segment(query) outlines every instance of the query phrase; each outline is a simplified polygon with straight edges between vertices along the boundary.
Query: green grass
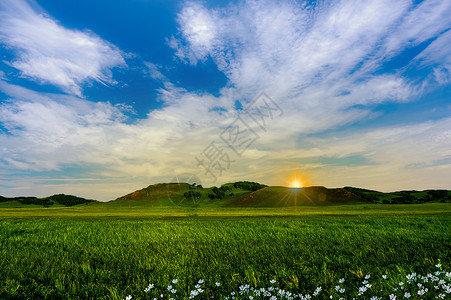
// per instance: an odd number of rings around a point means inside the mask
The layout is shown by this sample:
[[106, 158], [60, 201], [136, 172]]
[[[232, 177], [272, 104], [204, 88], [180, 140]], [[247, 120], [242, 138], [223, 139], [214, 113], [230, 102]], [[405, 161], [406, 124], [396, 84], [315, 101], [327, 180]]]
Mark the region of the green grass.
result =
[[[205, 280], [205, 299], [226, 291], [238, 291], [240, 285], [269, 286], [269, 281], [275, 279], [278, 287], [309, 294], [320, 285], [326, 293], [332, 293], [340, 278], [345, 278], [348, 289], [356, 289], [367, 273], [377, 279], [383, 274], [387, 274], [389, 284], [394, 284], [411, 271], [423, 274], [437, 270], [435, 265], [440, 259], [444, 269], [450, 270], [451, 246], [451, 205], [438, 203], [414, 205], [353, 205], [270, 209], [178, 208], [125, 207], [114, 204], [97, 203], [83, 206], [39, 208], [0, 208], [0, 299], [121, 299], [130, 294], [137, 300], [155, 292], [161, 293], [176, 277], [178, 299], [184, 299], [200, 278]], [[157, 286], [147, 295], [142, 291], [151, 282]], [[215, 287], [214, 282], [222, 282], [222, 287]]]

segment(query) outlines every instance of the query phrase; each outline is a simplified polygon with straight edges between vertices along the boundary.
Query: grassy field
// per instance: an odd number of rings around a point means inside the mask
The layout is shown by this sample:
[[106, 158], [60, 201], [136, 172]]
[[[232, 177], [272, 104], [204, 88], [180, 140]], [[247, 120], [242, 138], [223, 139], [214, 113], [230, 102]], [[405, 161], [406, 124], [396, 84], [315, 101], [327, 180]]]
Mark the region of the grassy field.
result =
[[[196, 299], [222, 298], [226, 295], [243, 299], [258, 298], [255, 289], [264, 287], [267, 293], [279, 293], [277, 299], [281, 299], [280, 290], [312, 295], [319, 286], [318, 299], [350, 299], [355, 298], [370, 299], [370, 295], [378, 295], [388, 300], [388, 294], [398, 295], [399, 300], [409, 291], [412, 299], [432, 299], [439, 294], [432, 285], [423, 297], [417, 294], [421, 290], [414, 279], [407, 288], [406, 274], [413, 273], [442, 277], [448, 285], [451, 280], [442, 270], [450, 271], [451, 247], [451, 205], [438, 203], [411, 205], [378, 205], [370, 204], [269, 209], [215, 208], [148, 208], [98, 203], [94, 205], [42, 208], [0, 208], [0, 299], [122, 299], [129, 295], [136, 299], [186, 299], [197, 293]], [[362, 295], [356, 295], [362, 286], [367, 289]], [[443, 297], [448, 297], [442, 284]]]

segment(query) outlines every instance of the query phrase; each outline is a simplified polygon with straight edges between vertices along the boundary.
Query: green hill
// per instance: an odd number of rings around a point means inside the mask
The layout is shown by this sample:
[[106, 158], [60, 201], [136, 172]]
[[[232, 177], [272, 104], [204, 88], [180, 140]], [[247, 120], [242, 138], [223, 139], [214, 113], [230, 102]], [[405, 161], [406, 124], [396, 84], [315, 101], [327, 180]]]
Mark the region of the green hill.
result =
[[133, 192], [109, 202], [109, 204], [119, 206], [163, 206], [174, 205], [171, 200], [173, 198], [175, 202], [180, 199], [184, 198], [183, 194], [190, 189], [190, 185], [186, 183], [160, 183], [158, 184], [150, 185], [147, 187]]
[[299, 188], [290, 188], [279, 186], [268, 186], [253, 182], [240, 181], [233, 183], [228, 183], [218, 187], [212, 187], [206, 188], [199, 185], [184, 183], [164, 183], [154, 184], [105, 203], [98, 202], [71, 195], [61, 194], [43, 198], [31, 197], [19, 197], [9, 198], [0, 196], [0, 207], [49, 207], [83, 205], [91, 204], [104, 205], [111, 207], [168, 207], [172, 206], [183, 207], [277, 207], [304, 206], [320, 206], [364, 203], [387, 204], [419, 204], [429, 202], [451, 202], [451, 191], [445, 190], [402, 191], [387, 193], [365, 189], [351, 187], [339, 188], [329, 188], [318, 186]]
[[84, 205], [96, 202], [99, 202], [95, 200], [91, 200], [79, 197], [72, 195], [58, 194], [47, 197], [42, 198], [32, 197], [6, 197], [0, 196], [0, 207], [26, 207], [35, 206], [40, 207], [40, 206], [44, 207], [67, 206]]
[[451, 202], [451, 191], [447, 190], [439, 190], [409, 191], [401, 191], [388, 193], [384, 193], [376, 191], [358, 188], [350, 187], [345, 187], [346, 190], [362, 198], [371, 203], [388, 204], [417, 204], [429, 202]]
[[346, 204], [368, 202], [360, 197], [342, 188], [330, 189], [320, 186], [316, 186], [312, 187], [298, 188], [276, 187], [266, 187], [243, 196], [228, 204], [230, 206], [237, 206], [270, 207], [295, 206], [318, 206], [325, 205]]
[[318, 186], [299, 188], [290, 188], [278, 186], [268, 186], [253, 182], [240, 181], [238, 182], [225, 184], [220, 187], [205, 188], [194, 184], [180, 183], [162, 183], [153, 185], [118, 198], [108, 204], [115, 206], [171, 206], [194, 207], [198, 206], [213, 207], [274, 207], [297, 206], [317, 206], [364, 203], [395, 204], [415, 204], [429, 202], [451, 202], [451, 191], [443, 190], [409, 191], [403, 191], [388, 193], [351, 187], [339, 188], [329, 188]]
[[[109, 202], [109, 205], [116, 206], [148, 206], [152, 207], [159, 206], [174, 206], [191, 207], [202, 206], [219, 207], [232, 201], [234, 201], [238, 198], [252, 192], [242, 188], [236, 188], [231, 184], [225, 184], [220, 187], [213, 187], [207, 188], [197, 185], [192, 185], [185, 183], [161, 183], [152, 185], [140, 190], [138, 190]], [[251, 186], [244, 186], [247, 188], [255, 188], [255, 184]], [[260, 188], [265, 185], [259, 185]]]

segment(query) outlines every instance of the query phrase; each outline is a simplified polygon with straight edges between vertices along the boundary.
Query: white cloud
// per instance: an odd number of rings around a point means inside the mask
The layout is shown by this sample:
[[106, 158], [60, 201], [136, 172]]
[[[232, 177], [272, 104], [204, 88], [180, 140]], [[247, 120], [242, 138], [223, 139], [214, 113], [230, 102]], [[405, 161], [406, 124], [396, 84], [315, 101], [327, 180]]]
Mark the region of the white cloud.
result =
[[433, 71], [429, 77], [429, 85], [444, 85], [451, 82], [451, 54], [448, 50], [451, 44], [451, 31], [449, 30], [440, 36], [429, 45], [421, 54], [417, 56], [414, 62], [420, 68], [425, 68], [429, 66], [433, 66]]
[[162, 80], [166, 81], [167, 80], [166, 76], [165, 76], [159, 71], [159, 67], [154, 64], [153, 63], [144, 61], [145, 62], [143, 62], [146, 68], [144, 69], [144, 73], [148, 74], [150, 77], [156, 80]]
[[[279, 152], [289, 155], [284, 149], [301, 136], [344, 127], [363, 119], [378, 117], [371, 110], [372, 106], [387, 102], [406, 102], [414, 100], [431, 89], [424, 88], [432, 83], [427, 76], [434, 77], [435, 83], [446, 84], [449, 79], [449, 33], [442, 33], [450, 27], [449, 13], [451, 5], [446, 1], [424, 1], [416, 6], [410, 1], [347, 1], [323, 2], [303, 7], [297, 3], [286, 1], [247, 1], [229, 5], [223, 8], [209, 9], [198, 3], [188, 2], [179, 15], [180, 37], [173, 37], [171, 46], [176, 50], [176, 56], [196, 63], [210, 56], [229, 78], [231, 87], [228, 92], [233, 98], [248, 101], [263, 90], [275, 99], [286, 113], [280, 120], [275, 120], [267, 134], [262, 136], [254, 151], [265, 149], [264, 159], [249, 159], [249, 164], [254, 161], [261, 165], [268, 165], [268, 172], [277, 162], [271, 160]], [[437, 36], [439, 37], [407, 66], [385, 72], [384, 65], [405, 50]], [[416, 161], [443, 158], [443, 154], [431, 152], [427, 158], [427, 149], [419, 156], [413, 156], [415, 147], [410, 144], [410, 148], [395, 144], [403, 151], [387, 151], [387, 165], [397, 166], [390, 159], [391, 154], [394, 162], [405, 151], [403, 166]], [[420, 83], [416, 77], [411, 81], [405, 71], [414, 72], [423, 68], [426, 61], [435, 67], [422, 72]], [[417, 138], [422, 139], [440, 132], [438, 123], [429, 129], [428, 133]], [[383, 141], [378, 141], [371, 152], [384, 153]], [[357, 138], [349, 143], [349, 147], [355, 151], [360, 145]], [[385, 175], [394, 176], [401, 171], [393, 167]], [[203, 24], [202, 30], [193, 30], [190, 24]], [[345, 155], [345, 149], [340, 149], [335, 155]], [[334, 155], [325, 150], [317, 155]], [[408, 131], [418, 128], [406, 128], [403, 134], [408, 136]], [[450, 126], [449, 122], [444, 122], [443, 127]]]
[[[358, 91], [365, 89], [368, 96], [361, 94], [352, 98], [361, 99], [359, 103], [368, 102], [377, 93], [379, 102], [388, 101], [403, 101], [417, 94], [423, 88], [407, 81], [401, 68], [394, 74], [384, 75], [380, 70], [384, 63], [410, 47], [432, 38], [449, 28], [450, 22], [448, 17], [451, 7], [447, 1], [425, 1], [415, 7], [410, 1], [375, 1], [348, 1], [326, 2], [303, 7], [297, 3], [286, 1], [279, 2], [269, 1], [249, 1], [230, 4], [224, 8], [208, 9], [198, 3], [188, 2], [178, 16], [181, 32], [179, 38], [173, 37], [170, 44], [177, 51], [176, 55], [193, 63], [204, 60], [208, 56], [212, 57], [219, 69], [225, 73], [242, 98], [251, 98], [259, 92], [265, 90], [280, 101], [289, 101], [297, 96], [306, 94], [306, 89], [326, 90], [333, 88], [337, 90]], [[329, 98], [320, 101], [327, 107], [329, 101], [337, 101]], [[435, 48], [432, 52], [437, 56], [439, 52]], [[443, 45], [441, 52], [448, 48]], [[387, 87], [392, 91], [385, 92]], [[444, 36], [437, 41], [444, 40]], [[444, 43], [449, 44], [448, 39]]]
[[29, 90], [8, 84], [0, 81], [1, 90], [9, 94], [11, 99], [0, 104], [0, 121], [8, 133], [0, 135], [1, 144], [9, 147], [2, 149], [2, 158], [12, 163], [16, 161], [16, 166], [20, 169], [40, 170], [57, 169], [64, 164], [88, 161], [93, 163], [97, 161], [107, 161], [100, 153], [107, 143], [113, 141], [104, 138], [105, 134], [114, 129], [116, 125], [126, 118], [118, 108], [108, 103], [99, 102], [95, 103], [69, 96], [36, 93]]
[[184, 7], [178, 18], [181, 29], [183, 33], [183, 38], [188, 42], [186, 46], [182, 45], [180, 40], [178, 40], [173, 37], [169, 40], [169, 45], [178, 50], [177, 56], [182, 59], [188, 59], [191, 64], [196, 64], [198, 60], [203, 60], [213, 48], [217, 42], [216, 39], [216, 28], [218, 24], [215, 24], [215, 17], [213, 16], [214, 12], [209, 11], [197, 2], [188, 2]]
[[[161, 96], [169, 105], [162, 109], [152, 111], [146, 119], [127, 124], [125, 115], [120, 106], [114, 106], [108, 103], [87, 101], [81, 98], [66, 95], [38, 93], [0, 80], [0, 90], [11, 98], [0, 105], [0, 122], [7, 131], [0, 134], [0, 145], [8, 145], [0, 148], [0, 164], [4, 170], [17, 170], [41, 172], [51, 170], [63, 170], [67, 166], [89, 165], [92, 170], [90, 176], [124, 180], [122, 192], [127, 193], [139, 183], [148, 184], [149, 178], [165, 177], [166, 182], [176, 174], [193, 171], [196, 167], [194, 163], [194, 156], [199, 154], [210, 141], [216, 138], [220, 131], [218, 127], [230, 123], [234, 115], [227, 116], [210, 110], [225, 103], [209, 95], [197, 95], [169, 86]], [[109, 199], [119, 196], [101, 184], [104, 190], [96, 190], [93, 196], [102, 199]]]
[[327, 181], [329, 186], [357, 185], [388, 191], [403, 189], [411, 189], [444, 188], [449, 187], [449, 171], [451, 167], [451, 118], [424, 122], [413, 125], [399, 126], [391, 126], [377, 129], [361, 130], [348, 135], [338, 133], [335, 137], [306, 139], [312, 146], [297, 154], [301, 157], [344, 157], [356, 155], [366, 158], [371, 164], [355, 166], [326, 166], [320, 171], [316, 172], [317, 179], [324, 175], [323, 181]]
[[125, 62], [122, 56], [121, 51], [111, 44], [89, 31], [80, 31], [67, 29], [60, 25], [54, 20], [44, 14], [39, 14], [25, 0], [8, 0], [0, 2], [0, 42], [6, 47], [14, 51], [16, 58], [10, 64], [21, 72], [22, 76], [30, 78], [39, 82], [48, 83], [59, 86], [64, 90], [77, 95], [81, 95], [81, 84], [87, 80], [93, 80], [106, 84], [114, 84], [112, 77], [111, 68], [118, 66], [124, 66]]
[[386, 38], [383, 49], [388, 53], [394, 52], [397, 53], [401, 50], [408, 47], [415, 46], [436, 36], [446, 30], [451, 26], [451, 20], [449, 16], [451, 13], [451, 4], [449, 1], [437, 0], [425, 0], [412, 9], [402, 17], [398, 24], [394, 24], [395, 30]]
[[[193, 160], [212, 141], [220, 142], [219, 134], [236, 116], [234, 102], [239, 99], [245, 105], [264, 89], [282, 108], [284, 115], [271, 121], [266, 132], [258, 131], [260, 137], [241, 158], [232, 157], [233, 163], [219, 180], [223, 182], [238, 179], [255, 179], [270, 183], [278, 181], [277, 170], [289, 170], [295, 160], [306, 161], [301, 167], [311, 173], [313, 183], [331, 186], [354, 185], [387, 190], [416, 187], [444, 187], [449, 181], [449, 166], [443, 163], [440, 169], [432, 167], [434, 162], [449, 158], [451, 121], [447, 119], [406, 126], [401, 125], [357, 132], [352, 128], [342, 134], [330, 135], [326, 138], [315, 138], [315, 134], [349, 125], [378, 115], [370, 109], [376, 105], [388, 102], [409, 102], [426, 90], [405, 76], [405, 67], [385, 74], [382, 65], [409, 47], [431, 38], [447, 28], [448, 22], [442, 12], [449, 9], [443, 2], [425, 1], [415, 7], [408, 1], [352, 1], [322, 2], [314, 7], [303, 7], [292, 1], [245, 1], [222, 8], [210, 9], [197, 2], [187, 2], [178, 17], [181, 33], [168, 41], [180, 59], [194, 65], [203, 62], [209, 55], [228, 78], [230, 83], [215, 97], [207, 93], [194, 93], [169, 81], [153, 63], [144, 63], [149, 76], [164, 83], [158, 94], [165, 107], [150, 112], [145, 119], [126, 123], [123, 108], [106, 103], [92, 103], [78, 97], [38, 93], [1, 81], [0, 89], [12, 99], [0, 106], [0, 121], [9, 133], [0, 135], [1, 153], [3, 167], [27, 170], [57, 170], [72, 164], [88, 164], [96, 167], [91, 175], [118, 181], [117, 189], [112, 191], [103, 183], [93, 184], [98, 190], [91, 197], [110, 199], [152, 182], [167, 181], [177, 174], [188, 172], [197, 173], [206, 185], [213, 184]], [[449, 82], [449, 33], [441, 35], [408, 65], [410, 71], [433, 65], [428, 75], [441, 85]], [[38, 77], [79, 93], [81, 81], [88, 79], [112, 81], [107, 69], [122, 64], [120, 52], [111, 45], [103, 44], [107, 52], [117, 58], [114, 64], [99, 63], [94, 71], [75, 75], [58, 83]], [[312, 160], [316, 158], [343, 158], [357, 155], [373, 163], [368, 165], [340, 166]], [[32, 12], [33, 18], [58, 30], [65, 30], [53, 21]], [[90, 40], [102, 41], [90, 33], [70, 32]], [[34, 61], [21, 54], [20, 60], [34, 66]], [[30, 49], [45, 49], [38, 40]], [[82, 67], [89, 59], [79, 53]], [[52, 54], [49, 59], [56, 64], [56, 54]]]

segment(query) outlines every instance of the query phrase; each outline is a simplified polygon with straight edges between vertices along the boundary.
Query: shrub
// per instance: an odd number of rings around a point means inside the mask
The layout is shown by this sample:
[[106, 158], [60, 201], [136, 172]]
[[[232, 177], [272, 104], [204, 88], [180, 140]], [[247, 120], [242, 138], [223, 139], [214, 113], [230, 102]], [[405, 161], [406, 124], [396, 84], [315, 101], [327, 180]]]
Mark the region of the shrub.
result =
[[190, 191], [192, 190], [185, 192], [184, 195], [186, 199], [191, 198], [201, 198], [201, 193], [197, 191]]
[[446, 190], [432, 190], [428, 191], [428, 193], [431, 197], [431, 200], [437, 200], [446, 198], [448, 195], [448, 191]]
[[53, 201], [52, 203], [49, 198], [41, 198], [41, 199], [34, 197], [25, 197], [17, 200], [22, 204], [28, 205], [32, 204], [37, 205], [48, 206], [53, 205]]
[[71, 195], [59, 194], [48, 197], [47, 199], [51, 200], [65, 206], [72, 206], [80, 204], [86, 204], [92, 202], [94, 202], [94, 200], [90, 200], [75, 196]]
[[263, 188], [267, 186], [255, 182], [241, 181], [239, 182], [235, 182], [233, 185], [233, 187], [237, 189], [241, 189], [251, 191], [255, 191]]

